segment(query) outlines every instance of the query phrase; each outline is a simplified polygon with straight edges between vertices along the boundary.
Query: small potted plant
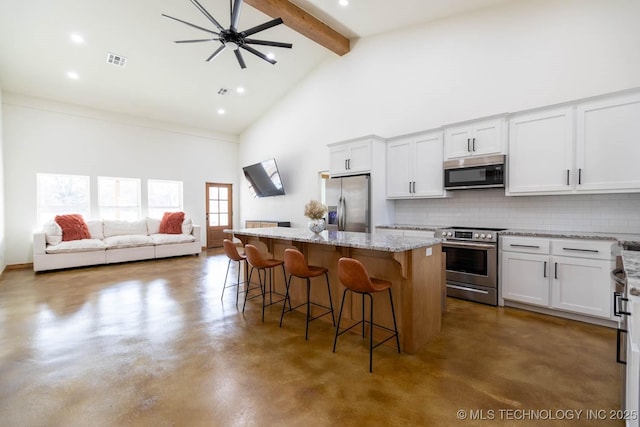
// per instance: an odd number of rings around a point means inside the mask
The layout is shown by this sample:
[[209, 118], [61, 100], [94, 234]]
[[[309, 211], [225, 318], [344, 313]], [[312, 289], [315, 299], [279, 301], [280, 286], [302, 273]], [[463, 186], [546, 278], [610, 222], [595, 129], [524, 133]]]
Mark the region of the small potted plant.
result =
[[310, 200], [305, 206], [304, 215], [310, 219], [308, 226], [311, 231], [315, 233], [319, 233], [323, 231], [326, 226], [324, 217], [327, 212], [327, 206], [323, 204], [317, 200]]

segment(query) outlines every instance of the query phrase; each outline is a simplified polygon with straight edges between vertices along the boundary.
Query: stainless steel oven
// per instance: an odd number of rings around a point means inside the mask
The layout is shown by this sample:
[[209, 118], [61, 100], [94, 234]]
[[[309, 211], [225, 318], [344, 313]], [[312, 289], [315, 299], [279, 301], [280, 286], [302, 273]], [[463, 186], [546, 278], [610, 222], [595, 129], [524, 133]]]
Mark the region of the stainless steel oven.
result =
[[445, 239], [441, 246], [446, 254], [446, 277], [447, 295], [454, 297], [496, 306], [498, 302], [498, 269], [497, 236], [496, 232], [502, 229], [480, 229], [464, 227], [454, 227], [436, 230], [436, 237]]

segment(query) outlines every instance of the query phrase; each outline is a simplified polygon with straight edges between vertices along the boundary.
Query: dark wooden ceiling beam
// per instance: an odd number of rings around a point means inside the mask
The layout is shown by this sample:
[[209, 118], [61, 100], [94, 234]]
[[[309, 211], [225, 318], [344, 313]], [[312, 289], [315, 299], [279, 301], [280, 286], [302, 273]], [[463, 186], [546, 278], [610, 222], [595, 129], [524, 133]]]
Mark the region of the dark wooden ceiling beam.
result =
[[300, 8], [286, 0], [244, 0], [245, 3], [273, 18], [282, 18], [285, 25], [330, 50], [341, 56], [350, 51], [350, 40]]

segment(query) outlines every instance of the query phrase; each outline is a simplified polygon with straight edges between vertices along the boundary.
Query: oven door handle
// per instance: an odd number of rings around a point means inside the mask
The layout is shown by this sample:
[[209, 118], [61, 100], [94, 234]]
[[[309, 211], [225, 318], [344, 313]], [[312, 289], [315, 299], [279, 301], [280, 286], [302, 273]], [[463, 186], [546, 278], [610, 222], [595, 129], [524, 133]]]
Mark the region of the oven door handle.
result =
[[473, 243], [459, 242], [445, 241], [441, 243], [443, 246], [456, 247], [468, 248], [475, 249], [486, 249], [491, 250], [496, 249], [496, 244]]

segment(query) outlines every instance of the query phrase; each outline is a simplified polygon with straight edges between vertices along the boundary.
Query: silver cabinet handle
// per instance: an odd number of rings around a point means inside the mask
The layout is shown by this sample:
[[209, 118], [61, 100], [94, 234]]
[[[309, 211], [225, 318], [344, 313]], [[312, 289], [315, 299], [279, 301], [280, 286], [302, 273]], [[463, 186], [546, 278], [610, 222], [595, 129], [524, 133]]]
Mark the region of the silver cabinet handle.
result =
[[472, 151], [476, 152], [474, 151], [476, 151], [475, 145], [475, 142], [476, 138], [474, 138], [476, 137], [472, 138]]
[[558, 279], [558, 263], [556, 262], [555, 261], [554, 274], [555, 279]]
[[470, 144], [470, 138], [467, 138], [467, 151], [469, 152], [471, 151]]
[[531, 248], [539, 249], [541, 247], [537, 245], [532, 245], [514, 244], [510, 244], [511, 247], [529, 248]]
[[547, 261], [544, 261], [543, 272], [543, 277], [546, 278], [547, 276]]
[[578, 173], [578, 184], [580, 185], [582, 184], [581, 182], [582, 174], [582, 170], [583, 169], [579, 168]]
[[566, 185], [570, 185], [570, 171], [571, 170], [567, 169], [566, 174]]

